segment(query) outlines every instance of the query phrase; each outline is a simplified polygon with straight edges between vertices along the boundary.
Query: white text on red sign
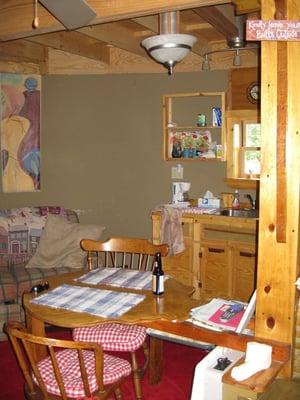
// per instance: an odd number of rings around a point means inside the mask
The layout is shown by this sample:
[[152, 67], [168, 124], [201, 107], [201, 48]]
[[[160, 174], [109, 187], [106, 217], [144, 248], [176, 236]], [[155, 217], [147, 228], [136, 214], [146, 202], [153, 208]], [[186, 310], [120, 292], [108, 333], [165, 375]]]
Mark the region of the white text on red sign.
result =
[[300, 20], [247, 20], [246, 40], [255, 40], [257, 41], [262, 40], [287, 41], [300, 41]]

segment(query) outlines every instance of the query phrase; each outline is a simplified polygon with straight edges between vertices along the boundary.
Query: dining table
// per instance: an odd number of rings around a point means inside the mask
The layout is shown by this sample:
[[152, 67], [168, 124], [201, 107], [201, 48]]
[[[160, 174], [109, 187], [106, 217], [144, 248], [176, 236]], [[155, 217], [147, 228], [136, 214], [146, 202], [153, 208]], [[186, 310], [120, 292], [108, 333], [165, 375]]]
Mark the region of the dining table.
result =
[[[138, 282], [128, 278], [125, 285], [115, 285], [114, 280], [106, 279], [95, 279], [99, 271], [91, 271], [84, 275], [82, 271], [48, 277], [49, 289], [39, 294], [28, 292], [23, 294], [23, 304], [25, 312], [27, 329], [35, 335], [45, 337], [46, 333], [46, 326], [49, 325], [66, 328], [72, 328], [95, 325], [100, 323], [115, 322], [141, 325], [164, 334], [182, 338], [197, 343], [201, 342], [233, 349], [245, 352], [248, 341], [255, 341], [270, 344], [272, 348], [272, 366], [262, 373], [258, 373], [244, 382], [244, 387], [257, 391], [264, 391], [275, 378], [290, 358], [290, 345], [256, 337], [252, 335], [238, 334], [231, 331], [215, 331], [195, 325], [189, 321], [191, 309], [201, 305], [201, 301], [193, 298], [193, 288], [185, 285], [170, 276], [165, 280], [165, 289], [163, 295], [157, 296], [152, 293], [151, 284], [145, 287]], [[163, 345], [164, 340], [157, 336], [150, 334], [149, 384], [156, 384], [160, 382], [162, 377]], [[224, 382], [236, 385], [229, 372], [222, 377]], [[36, 345], [35, 354], [39, 360], [45, 356], [40, 346]], [[113, 297], [112, 306], [104, 301]], [[78, 298], [83, 295], [82, 300], [78, 304]]]
[[[39, 294], [28, 292], [23, 295], [23, 304], [25, 311], [27, 328], [33, 334], [42, 337], [46, 336], [46, 325], [68, 328], [72, 328], [95, 325], [101, 323], [114, 322], [143, 325], [150, 328], [155, 321], [168, 321], [174, 323], [185, 321], [189, 317], [190, 309], [200, 304], [198, 300], [192, 299], [193, 288], [185, 285], [170, 276], [165, 281], [165, 287], [164, 294], [159, 296], [153, 294], [151, 289], [140, 289], [112, 286], [104, 281], [97, 284], [88, 280], [80, 280], [83, 274], [81, 271], [48, 277], [49, 289]], [[72, 301], [63, 301], [68, 304], [68, 308], [64, 308], [66, 304], [58, 306], [41, 301], [57, 291], [65, 288], [77, 292], [91, 290], [100, 295], [104, 291], [109, 291], [117, 296], [123, 294], [128, 299], [130, 295], [140, 297], [139, 302], [121, 315], [110, 315], [106, 317], [97, 315], [91, 313], [91, 306], [85, 310], [75, 311], [72, 306]], [[152, 384], [158, 383], [161, 379], [162, 369], [162, 341], [154, 337], [150, 337], [150, 348], [149, 379]], [[36, 357], [41, 360], [45, 355], [37, 344], [36, 351]], [[62, 294], [61, 298], [67, 297]], [[116, 302], [121, 301], [116, 298]]]

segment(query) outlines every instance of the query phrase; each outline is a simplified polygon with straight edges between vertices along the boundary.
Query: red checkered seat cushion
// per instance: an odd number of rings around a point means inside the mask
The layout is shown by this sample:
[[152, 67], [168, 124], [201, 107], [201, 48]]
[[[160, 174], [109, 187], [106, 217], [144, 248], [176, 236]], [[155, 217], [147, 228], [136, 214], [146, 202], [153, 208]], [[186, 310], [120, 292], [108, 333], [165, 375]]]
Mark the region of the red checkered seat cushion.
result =
[[131, 325], [115, 323], [108, 323], [88, 327], [76, 328], [73, 331], [73, 340], [77, 341], [90, 342], [101, 344], [103, 350], [110, 351], [123, 351], [134, 352], [140, 347], [141, 347], [147, 336], [146, 330], [144, 327], [137, 325]]
[[[81, 398], [85, 396], [77, 351], [73, 349], [65, 349], [55, 353], [64, 384], [67, 396], [74, 398]], [[131, 367], [129, 362], [120, 358], [105, 354], [104, 355], [104, 385], [113, 383], [119, 379], [130, 375], [131, 371]], [[46, 357], [45, 359], [38, 363], [38, 367], [46, 387], [48, 393], [56, 395], [60, 395], [59, 388], [54, 373], [50, 357]], [[91, 393], [95, 392], [98, 389], [96, 381], [95, 370], [95, 359], [93, 351], [85, 350], [83, 352], [84, 360], [87, 371], [89, 385]], [[37, 379], [33, 376], [34, 381], [37, 383]]]

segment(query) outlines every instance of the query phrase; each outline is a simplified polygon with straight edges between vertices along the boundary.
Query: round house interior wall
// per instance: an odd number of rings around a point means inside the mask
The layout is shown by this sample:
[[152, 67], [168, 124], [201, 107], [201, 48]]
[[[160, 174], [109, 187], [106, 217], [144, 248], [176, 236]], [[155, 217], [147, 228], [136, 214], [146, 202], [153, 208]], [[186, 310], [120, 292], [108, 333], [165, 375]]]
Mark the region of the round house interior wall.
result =
[[[171, 77], [166, 74], [145, 74], [72, 76], [54, 75], [42, 77], [41, 142], [42, 161], [41, 170], [41, 191], [36, 193], [26, 193], [0, 194], [1, 208], [34, 205], [60, 205], [80, 211], [81, 222], [96, 223], [106, 226], [105, 236], [126, 236], [151, 238], [151, 212], [157, 205], [171, 202], [171, 168], [178, 163], [163, 161], [162, 102], [162, 94], [204, 91], [226, 91], [228, 83], [228, 71], [210, 71], [195, 73], [176, 73]], [[191, 182], [191, 197], [200, 197], [207, 189], [218, 195], [229, 188], [224, 183], [226, 164], [216, 162], [183, 162], [184, 170], [183, 180]]]

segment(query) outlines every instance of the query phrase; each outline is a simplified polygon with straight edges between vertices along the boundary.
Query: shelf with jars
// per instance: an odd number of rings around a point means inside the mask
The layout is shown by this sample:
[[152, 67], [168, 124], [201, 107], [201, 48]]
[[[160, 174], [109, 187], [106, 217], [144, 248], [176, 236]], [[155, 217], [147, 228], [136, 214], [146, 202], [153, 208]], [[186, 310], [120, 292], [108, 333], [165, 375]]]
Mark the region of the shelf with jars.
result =
[[197, 92], [195, 93], [180, 93], [163, 95], [163, 116], [164, 150], [164, 159], [168, 161], [181, 159], [184, 161], [225, 161], [226, 157], [225, 128], [225, 92]]

